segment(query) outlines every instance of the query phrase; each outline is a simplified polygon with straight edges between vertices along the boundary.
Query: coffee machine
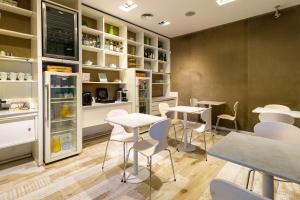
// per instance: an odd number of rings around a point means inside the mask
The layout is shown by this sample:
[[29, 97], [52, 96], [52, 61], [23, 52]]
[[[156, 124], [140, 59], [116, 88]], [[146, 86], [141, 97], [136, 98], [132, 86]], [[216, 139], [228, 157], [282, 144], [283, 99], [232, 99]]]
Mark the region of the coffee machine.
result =
[[87, 91], [88, 92], [83, 92], [82, 95], [82, 102], [83, 106], [88, 106], [92, 105], [93, 100], [92, 93]]
[[107, 88], [96, 88], [96, 103], [113, 103], [116, 101], [112, 99], [109, 99], [108, 92]]
[[117, 90], [117, 101], [122, 102], [127, 102], [128, 101], [127, 94], [128, 90], [120, 88], [120, 89]]

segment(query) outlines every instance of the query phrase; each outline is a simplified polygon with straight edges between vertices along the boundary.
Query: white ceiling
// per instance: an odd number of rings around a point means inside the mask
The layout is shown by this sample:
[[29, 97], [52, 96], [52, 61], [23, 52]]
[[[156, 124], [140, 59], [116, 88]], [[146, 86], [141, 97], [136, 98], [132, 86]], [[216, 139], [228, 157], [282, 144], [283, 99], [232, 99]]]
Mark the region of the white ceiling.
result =
[[[127, 13], [119, 10], [119, 6], [128, 0], [81, 0], [86, 4], [121, 18], [138, 25], [156, 32], [169, 37], [173, 37], [186, 34], [216, 26], [236, 21], [258, 15], [274, 11], [275, 5], [280, 5], [285, 8], [295, 5], [300, 4], [300, 0], [236, 0], [235, 2], [222, 6], [218, 6], [215, 0], [133, 0], [137, 3], [138, 7]], [[141, 19], [140, 15], [144, 13], [151, 13], [155, 16], [153, 19], [146, 21]], [[158, 25], [158, 22], [163, 20], [170, 20], [171, 25], [163, 27]], [[196, 15], [192, 17], [186, 17], [184, 14], [188, 11], [195, 11]]]

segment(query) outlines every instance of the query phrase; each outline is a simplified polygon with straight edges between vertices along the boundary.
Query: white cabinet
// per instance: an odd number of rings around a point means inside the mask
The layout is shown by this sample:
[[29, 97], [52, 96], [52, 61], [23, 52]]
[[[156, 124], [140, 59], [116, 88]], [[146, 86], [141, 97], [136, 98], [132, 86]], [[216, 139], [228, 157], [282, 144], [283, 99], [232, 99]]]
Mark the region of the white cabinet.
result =
[[36, 141], [36, 125], [35, 116], [30, 116], [28, 117], [22, 117], [0, 118], [0, 149], [8, 147], [26, 143]]

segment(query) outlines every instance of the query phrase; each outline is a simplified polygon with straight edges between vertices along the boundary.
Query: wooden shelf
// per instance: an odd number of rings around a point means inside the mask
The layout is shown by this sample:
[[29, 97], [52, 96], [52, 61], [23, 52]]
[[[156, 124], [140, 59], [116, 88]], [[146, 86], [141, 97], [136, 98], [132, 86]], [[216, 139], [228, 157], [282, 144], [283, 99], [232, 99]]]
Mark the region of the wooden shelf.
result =
[[123, 38], [119, 36], [114, 35], [107, 33], [105, 33], [104, 37], [105, 35], [105, 39], [110, 39], [111, 40], [118, 41], [122, 42], [125, 41], [125, 38]]
[[106, 67], [94, 65], [83, 65], [83, 69], [87, 69], [98, 70], [115, 71], [122, 71], [127, 69], [124, 68], [116, 68]]
[[120, 85], [125, 84], [127, 83], [121, 82], [81, 82], [84, 84], [115, 84]]
[[12, 6], [8, 4], [4, 3], [0, 3], [0, 9], [5, 11], [20, 15], [28, 17], [31, 17], [33, 14], [33, 12], [29, 10], [14, 6]]
[[21, 62], [32, 63], [34, 60], [31, 58], [20, 57], [10, 56], [0, 56], [0, 60], [7, 61]]
[[103, 50], [103, 49], [90, 46], [82, 45], [82, 50], [94, 52], [102, 52]]
[[0, 29], [0, 35], [4, 35], [14, 37], [25, 39], [31, 39], [35, 38], [35, 36], [31, 34], [29, 34], [18, 32], [13, 31], [4, 29]]
[[94, 29], [90, 28], [86, 26], [82, 26], [82, 32], [87, 34], [96, 35], [96, 36], [104, 34], [102, 33], [104, 32]]

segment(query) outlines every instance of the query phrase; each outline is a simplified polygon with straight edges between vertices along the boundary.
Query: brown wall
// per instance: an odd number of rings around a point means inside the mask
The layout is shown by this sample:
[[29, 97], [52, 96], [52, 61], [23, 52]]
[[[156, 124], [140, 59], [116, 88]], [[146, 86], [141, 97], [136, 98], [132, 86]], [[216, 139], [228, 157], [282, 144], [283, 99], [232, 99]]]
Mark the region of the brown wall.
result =
[[[241, 128], [245, 130], [252, 130], [255, 123], [257, 123], [257, 115], [251, 112], [255, 107], [273, 103], [285, 104], [295, 110], [300, 110], [300, 17], [300, 6], [284, 9], [282, 16], [278, 19], [274, 19], [273, 13], [244, 20], [221, 26], [195, 33], [174, 38], [171, 40], [172, 58], [171, 90], [179, 92], [179, 103], [187, 105], [191, 96], [203, 100], [211, 100], [226, 101], [227, 105], [224, 107], [214, 108], [214, 116], [221, 112], [232, 112], [232, 107], [235, 101], [240, 101], [238, 117], [238, 121]], [[220, 125], [230, 125], [224, 123]]]

